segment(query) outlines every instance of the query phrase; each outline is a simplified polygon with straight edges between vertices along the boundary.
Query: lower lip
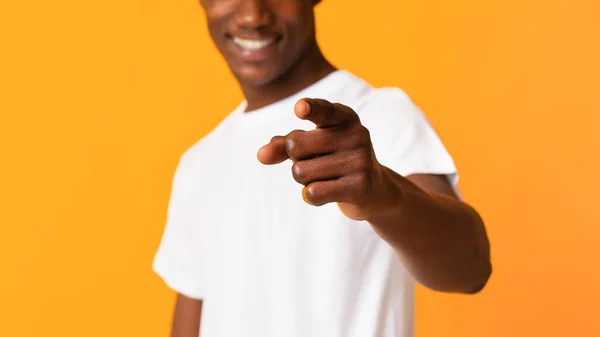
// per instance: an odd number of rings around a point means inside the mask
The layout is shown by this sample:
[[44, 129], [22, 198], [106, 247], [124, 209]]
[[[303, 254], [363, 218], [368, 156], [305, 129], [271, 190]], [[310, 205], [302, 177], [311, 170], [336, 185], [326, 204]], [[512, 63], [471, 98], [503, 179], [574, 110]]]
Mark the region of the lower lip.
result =
[[278, 37], [274, 42], [267, 46], [263, 48], [252, 50], [245, 49], [237, 44], [231, 39], [229, 40], [232, 46], [234, 51], [238, 56], [242, 60], [250, 62], [255, 62], [264, 61], [270, 59], [274, 53], [278, 44], [281, 41]]

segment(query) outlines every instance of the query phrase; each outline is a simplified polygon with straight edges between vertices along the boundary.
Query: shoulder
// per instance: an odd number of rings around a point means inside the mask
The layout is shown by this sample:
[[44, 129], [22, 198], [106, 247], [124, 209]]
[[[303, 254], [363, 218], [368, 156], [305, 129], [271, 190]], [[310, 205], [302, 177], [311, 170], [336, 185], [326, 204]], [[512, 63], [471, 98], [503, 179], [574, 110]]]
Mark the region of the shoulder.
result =
[[348, 71], [340, 71], [339, 77], [343, 79], [340, 83], [336, 94], [338, 101], [343, 104], [347, 105], [353, 109], [358, 113], [362, 120], [377, 121], [382, 125], [393, 120], [401, 120], [405, 121], [419, 119], [425, 116], [422, 113], [405, 91], [398, 87], [375, 87], [360, 77]]
[[[421, 130], [426, 130], [433, 129], [427, 117], [422, 111], [413, 101], [406, 92], [399, 88], [395, 87], [385, 87], [381, 88], [372, 88], [356, 101], [355, 106], [352, 106], [359, 116], [362, 124], [371, 131], [371, 136], [374, 142], [391, 146], [410, 146], [407, 144], [426, 140], [420, 137], [415, 137], [415, 133], [420, 133]], [[392, 147], [385, 150], [392, 150]]]
[[384, 87], [382, 88], [373, 88], [370, 90], [358, 100], [354, 109], [358, 113], [362, 120], [372, 123], [381, 124], [382, 127], [389, 126], [391, 122], [396, 125], [418, 122], [422, 122], [426, 117], [405, 91], [396, 87]]
[[358, 100], [353, 108], [358, 114], [363, 125], [369, 130], [374, 148], [380, 162], [403, 176], [414, 174], [432, 174], [447, 175], [452, 183], [456, 184], [457, 178], [456, 169], [452, 158], [432, 125], [424, 113], [402, 89], [394, 87], [387, 87], [383, 88], [374, 88]]
[[235, 122], [237, 110], [228, 115], [221, 121], [209, 132], [200, 138], [194, 143], [186, 149], [180, 157], [175, 175], [177, 180], [188, 180], [202, 176], [202, 171], [212, 166], [207, 164], [218, 159], [220, 153], [222, 153], [222, 146], [226, 143], [231, 131], [230, 130]]
[[425, 116], [405, 91], [398, 87], [375, 87], [362, 78], [348, 71], [340, 71], [340, 78], [344, 78], [343, 85], [338, 90], [339, 102], [349, 106], [357, 112], [363, 121], [367, 121], [385, 126], [390, 122], [423, 120]]

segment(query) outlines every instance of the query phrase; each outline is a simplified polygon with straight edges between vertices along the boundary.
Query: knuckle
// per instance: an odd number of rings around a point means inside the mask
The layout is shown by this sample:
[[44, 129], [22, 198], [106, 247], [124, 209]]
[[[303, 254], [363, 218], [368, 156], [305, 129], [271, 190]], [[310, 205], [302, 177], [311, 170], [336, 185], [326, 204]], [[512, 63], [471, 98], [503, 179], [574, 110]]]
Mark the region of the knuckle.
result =
[[336, 109], [343, 111], [351, 116], [351, 121], [360, 121], [360, 119], [358, 115], [355, 110], [348, 106], [341, 103], [333, 103]]
[[371, 143], [370, 133], [367, 128], [359, 124], [359, 125], [353, 127], [349, 131], [351, 135], [350, 140], [352, 146], [356, 148], [363, 147], [368, 147]]
[[297, 143], [293, 138], [289, 137], [288, 137], [285, 142], [285, 149], [288, 154], [292, 157], [293, 157], [294, 151], [295, 153], [297, 147]]
[[337, 109], [337, 110], [346, 111], [349, 109], [348, 107], [340, 103], [335, 102], [337, 103], [331, 103], [331, 110], [333, 111]]
[[349, 145], [353, 148], [357, 148], [361, 146], [362, 144], [362, 137], [359, 133], [353, 132], [352, 132], [349, 140], [350, 144]]
[[371, 168], [372, 170], [373, 165], [370, 160], [365, 157], [366, 156], [361, 156], [358, 162], [359, 169], [361, 173], [361, 178], [370, 178], [371, 173], [370, 172]]
[[305, 197], [306, 201], [313, 205], [318, 206], [322, 205], [321, 200], [321, 195], [320, 191], [317, 187], [313, 186], [307, 186], [305, 189]]
[[325, 110], [329, 112], [333, 112], [336, 108], [337, 107], [337, 103], [333, 103], [327, 100], [323, 99], [319, 99], [319, 103], [321, 107]]
[[366, 178], [362, 178], [355, 186], [356, 188], [357, 196], [362, 197], [360, 198], [368, 197], [370, 194], [372, 190], [370, 181]]
[[307, 171], [303, 164], [300, 162], [296, 162], [292, 167], [292, 174], [295, 181], [301, 184], [302, 184], [306, 183], [307, 179]]
[[364, 194], [368, 194], [371, 190], [372, 185], [373, 175], [370, 170], [362, 170], [358, 175], [358, 181], [356, 185], [356, 186], [359, 190], [359, 193]]
[[370, 132], [365, 126], [361, 125], [360, 125], [358, 133], [360, 136], [361, 144], [367, 144], [371, 142]]
[[358, 183], [361, 184], [365, 183], [370, 181], [371, 177], [369, 170], [362, 169], [358, 174]]
[[355, 150], [354, 154], [351, 159], [354, 165], [355, 170], [358, 170], [359, 172], [367, 174], [375, 166], [371, 158], [371, 151], [367, 148], [359, 148], [361, 149]]
[[286, 138], [285, 145], [286, 152], [291, 156], [294, 157], [294, 154], [298, 153], [299, 149], [301, 146], [301, 138], [302, 132], [298, 130], [294, 130], [296, 131], [292, 131]]

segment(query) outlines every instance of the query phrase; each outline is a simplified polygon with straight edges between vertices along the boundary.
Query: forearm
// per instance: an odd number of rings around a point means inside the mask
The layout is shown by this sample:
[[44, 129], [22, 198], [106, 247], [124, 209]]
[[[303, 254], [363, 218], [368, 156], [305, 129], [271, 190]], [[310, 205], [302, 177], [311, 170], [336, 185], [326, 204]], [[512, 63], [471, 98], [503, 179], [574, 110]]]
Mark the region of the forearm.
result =
[[375, 231], [394, 248], [404, 265], [420, 284], [438, 291], [466, 293], [476, 293], [484, 287], [491, 273], [489, 243], [483, 221], [473, 208], [457, 199], [439, 194], [426, 192], [405, 178], [390, 171], [391, 183], [396, 191], [393, 199], [375, 219], [368, 219]]
[[202, 301], [193, 299], [180, 294], [178, 294], [175, 307], [173, 319], [171, 337], [198, 337], [200, 330], [202, 307]]

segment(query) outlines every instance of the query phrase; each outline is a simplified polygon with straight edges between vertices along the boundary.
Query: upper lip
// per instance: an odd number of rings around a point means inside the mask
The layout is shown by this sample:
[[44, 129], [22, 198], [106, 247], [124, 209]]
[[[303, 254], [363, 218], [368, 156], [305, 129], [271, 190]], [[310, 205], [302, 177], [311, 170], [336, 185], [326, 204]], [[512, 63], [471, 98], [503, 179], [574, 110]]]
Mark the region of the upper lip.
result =
[[230, 33], [226, 35], [228, 36], [227, 37], [231, 38], [235, 37], [236, 38], [248, 40], [252, 40], [261, 41], [265, 40], [276, 39], [280, 37], [282, 35], [278, 34], [240, 34]]

